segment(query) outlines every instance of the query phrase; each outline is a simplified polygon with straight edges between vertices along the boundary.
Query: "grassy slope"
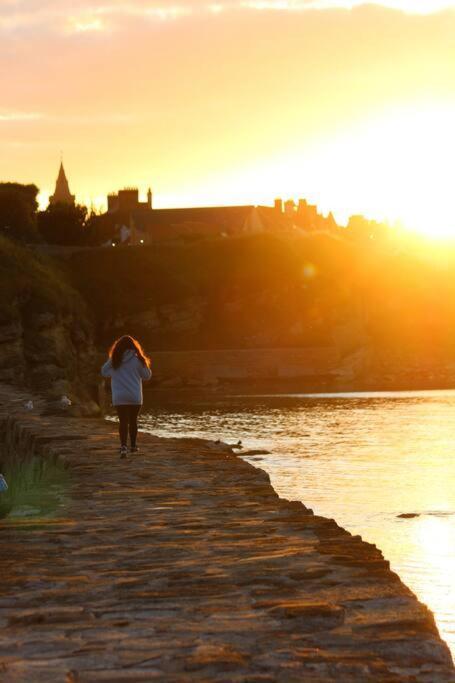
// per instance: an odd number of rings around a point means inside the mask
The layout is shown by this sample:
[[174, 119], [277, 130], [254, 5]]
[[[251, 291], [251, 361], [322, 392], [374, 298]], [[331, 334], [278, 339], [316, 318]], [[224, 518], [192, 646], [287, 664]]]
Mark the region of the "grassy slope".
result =
[[33, 252], [29, 249], [0, 236], [0, 319], [6, 322], [17, 314], [18, 309], [36, 314], [48, 312], [65, 315], [70, 314], [77, 316], [83, 326], [88, 326], [87, 313], [87, 308], [80, 294], [70, 285], [62, 271], [50, 260]]
[[[224, 239], [205, 240], [185, 245], [159, 244], [147, 247], [114, 248], [76, 254], [71, 263], [73, 282], [89, 303], [96, 320], [100, 321], [151, 310], [155, 306], [169, 303], [176, 305], [198, 295], [205, 303], [205, 317], [197, 333], [185, 341], [185, 345], [250, 345], [323, 343], [331, 338], [334, 328], [351, 323], [363, 325], [372, 344], [386, 353], [414, 351], [425, 356], [455, 357], [455, 251], [429, 252], [424, 248], [396, 242], [358, 243], [320, 233], [310, 236], [265, 234]], [[159, 340], [159, 348], [174, 348], [179, 343], [172, 334]], [[257, 330], [264, 333], [263, 340], [254, 341]], [[302, 332], [291, 332], [300, 325]]]
[[[197, 297], [203, 302], [205, 313], [199, 332], [184, 343], [207, 346], [255, 345], [254, 338], [258, 329], [273, 344], [306, 343], [289, 337], [288, 330], [301, 320], [305, 323], [307, 336], [317, 328], [319, 337], [322, 327], [327, 327], [328, 312], [345, 292], [339, 285], [341, 264], [348, 258], [345, 242], [322, 235], [315, 239], [264, 234], [226, 239], [205, 240], [184, 245], [161, 244], [145, 247], [123, 248], [109, 248], [74, 254], [71, 263], [73, 282], [90, 304], [95, 319], [101, 321], [143, 312], [168, 304], [185, 307], [185, 301]], [[170, 333], [168, 340], [155, 338], [151, 341], [174, 347], [179, 341]]]

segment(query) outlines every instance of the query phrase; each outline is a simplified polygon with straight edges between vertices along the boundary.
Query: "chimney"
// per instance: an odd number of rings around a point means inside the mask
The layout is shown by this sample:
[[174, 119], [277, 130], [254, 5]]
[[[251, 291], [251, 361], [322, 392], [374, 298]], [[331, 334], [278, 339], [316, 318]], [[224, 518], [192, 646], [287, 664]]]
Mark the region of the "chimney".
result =
[[283, 212], [283, 200], [279, 198], [276, 198], [274, 202], [274, 207], [277, 212], [278, 213], [282, 214]]
[[294, 215], [295, 209], [295, 203], [293, 199], [290, 199], [286, 201], [284, 205], [285, 209], [285, 215], [290, 216]]

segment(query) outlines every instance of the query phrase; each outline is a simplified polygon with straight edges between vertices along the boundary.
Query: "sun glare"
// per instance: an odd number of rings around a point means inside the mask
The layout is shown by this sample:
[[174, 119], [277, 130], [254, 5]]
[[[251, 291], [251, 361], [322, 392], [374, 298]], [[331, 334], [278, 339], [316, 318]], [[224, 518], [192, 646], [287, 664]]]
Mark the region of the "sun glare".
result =
[[282, 166], [288, 168], [282, 183], [287, 181], [291, 188], [295, 183], [295, 178], [303, 178], [303, 192], [307, 186], [315, 189], [327, 210], [331, 208], [345, 220], [351, 213], [362, 213], [369, 217], [393, 222], [400, 221], [409, 230], [434, 238], [455, 238], [455, 211], [453, 203], [453, 171], [455, 156], [455, 135], [453, 123], [455, 119], [455, 103], [442, 103], [438, 104], [418, 103], [411, 106], [388, 110], [364, 123], [354, 126], [315, 144], [309, 149], [293, 152]]
[[[455, 138], [453, 124], [455, 113], [455, 106], [441, 105], [424, 105], [387, 114], [364, 130], [357, 142], [357, 146], [368, 151], [370, 159], [370, 176], [379, 201], [390, 219], [399, 218], [410, 229], [431, 237], [442, 238], [455, 238], [455, 217], [452, 195], [452, 172], [455, 155]], [[354, 160], [361, 151], [357, 148]]]
[[371, 219], [386, 220], [392, 224], [399, 223], [409, 232], [433, 239], [455, 240], [455, 210], [453, 204], [453, 169], [455, 157], [455, 102], [414, 102], [404, 106], [386, 109], [380, 114], [331, 134], [322, 132], [311, 144], [294, 142], [282, 153], [272, 156], [267, 155], [235, 170], [221, 169], [210, 178], [188, 187], [187, 196], [165, 197], [168, 203], [195, 205], [206, 202], [209, 195], [214, 202], [235, 203], [242, 202], [269, 203], [276, 196], [299, 198], [303, 196], [326, 213], [332, 211], [340, 224], [345, 224], [351, 214], [362, 214]]

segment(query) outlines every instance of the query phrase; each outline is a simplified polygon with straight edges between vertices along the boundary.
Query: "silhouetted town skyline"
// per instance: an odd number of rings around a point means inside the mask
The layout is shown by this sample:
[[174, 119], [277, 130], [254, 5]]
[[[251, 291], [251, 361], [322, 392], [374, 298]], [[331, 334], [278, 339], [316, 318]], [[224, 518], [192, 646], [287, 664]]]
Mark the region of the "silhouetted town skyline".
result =
[[[115, 240], [132, 244], [147, 244], [155, 240], [179, 236], [202, 235], [222, 235], [227, 236], [245, 233], [255, 233], [273, 230], [287, 230], [294, 227], [312, 231], [317, 230], [333, 230], [339, 227], [332, 213], [325, 216], [319, 212], [316, 205], [308, 203], [306, 199], [299, 198], [297, 202], [293, 199], [275, 198], [273, 206], [249, 204], [241, 205], [188, 207], [180, 208], [154, 208], [152, 188], [148, 188], [146, 202], [140, 201], [139, 187], [126, 187], [107, 194], [107, 209], [99, 218], [103, 221], [105, 229], [109, 227]], [[62, 161], [59, 169], [54, 192], [49, 199], [49, 206], [59, 204], [75, 207], [75, 196], [71, 193], [67, 176]]]

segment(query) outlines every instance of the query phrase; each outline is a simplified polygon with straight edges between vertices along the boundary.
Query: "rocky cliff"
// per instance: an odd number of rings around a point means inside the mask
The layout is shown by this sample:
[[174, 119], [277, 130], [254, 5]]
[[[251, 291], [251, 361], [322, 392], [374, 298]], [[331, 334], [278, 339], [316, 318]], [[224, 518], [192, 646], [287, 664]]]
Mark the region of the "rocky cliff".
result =
[[1, 290], [0, 309], [0, 381], [28, 387], [47, 397], [50, 405], [66, 394], [73, 402], [72, 412], [82, 414], [96, 413], [98, 409], [94, 399], [96, 395], [96, 380], [94, 372], [96, 357], [91, 325], [86, 306], [80, 295], [70, 286], [64, 275], [52, 261], [36, 255], [26, 248], [5, 239], [0, 239], [0, 286]]

